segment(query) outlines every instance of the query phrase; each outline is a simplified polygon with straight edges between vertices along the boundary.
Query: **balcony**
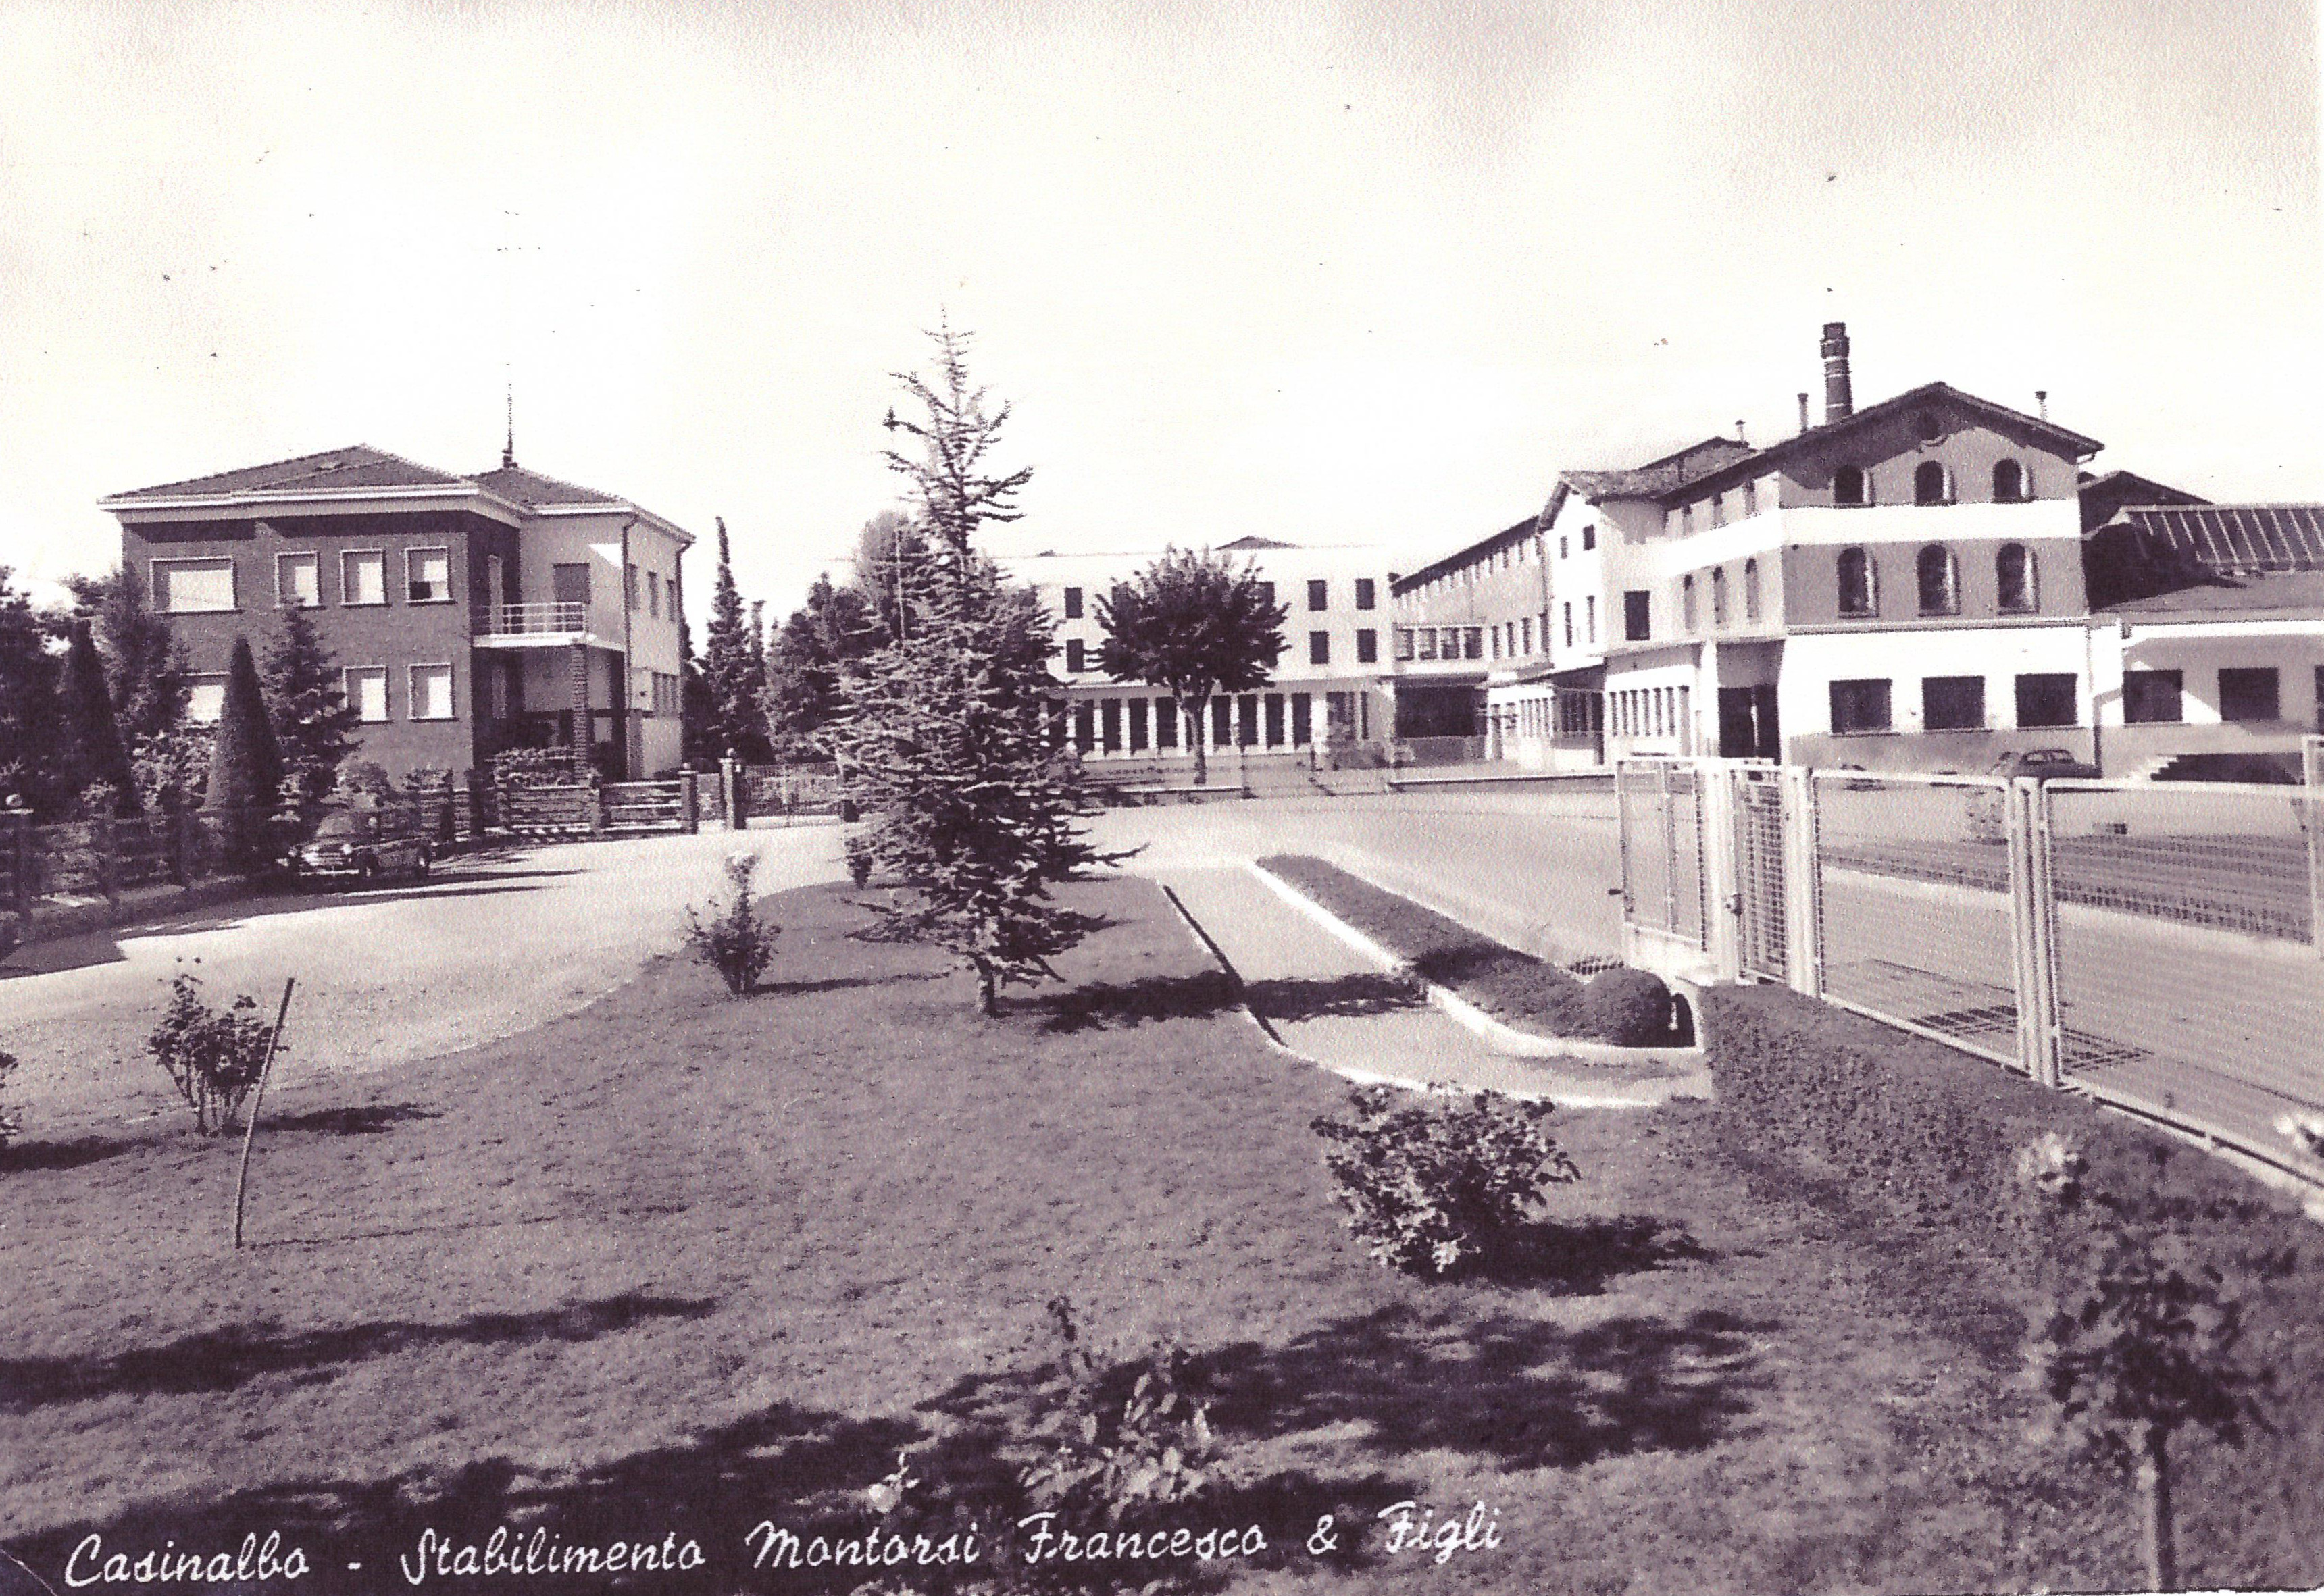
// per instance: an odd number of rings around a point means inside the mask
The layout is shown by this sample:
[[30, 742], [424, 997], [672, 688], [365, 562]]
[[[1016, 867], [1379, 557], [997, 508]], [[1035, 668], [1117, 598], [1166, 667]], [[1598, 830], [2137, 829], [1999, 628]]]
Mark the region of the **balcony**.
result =
[[590, 631], [590, 605], [585, 602], [534, 602], [478, 607], [473, 616], [472, 642], [478, 647], [546, 647], [575, 643], [603, 647], [616, 646]]

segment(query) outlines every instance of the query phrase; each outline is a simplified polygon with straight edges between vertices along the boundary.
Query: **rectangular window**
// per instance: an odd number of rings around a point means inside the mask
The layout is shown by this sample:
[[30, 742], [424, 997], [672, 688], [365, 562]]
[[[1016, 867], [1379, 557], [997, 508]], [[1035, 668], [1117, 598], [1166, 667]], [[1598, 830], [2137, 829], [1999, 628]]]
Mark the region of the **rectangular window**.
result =
[[[451, 599], [448, 551], [442, 549], [410, 549], [406, 551], [409, 601], [413, 603], [448, 602]], [[635, 568], [632, 567], [632, 609], [636, 608], [634, 575]]]
[[1830, 683], [1831, 726], [1835, 734], [1884, 732], [1891, 729], [1891, 683], [1885, 679], [1835, 680]]
[[235, 610], [237, 607], [235, 562], [231, 557], [152, 561], [153, 608], [162, 613], [191, 613]]
[[1650, 637], [1651, 593], [1645, 590], [1628, 590], [1624, 595], [1624, 615], [1625, 638], [1628, 641], [1648, 640]]
[[1238, 712], [1236, 725], [1237, 742], [1240, 747], [1248, 748], [1258, 745], [1259, 709], [1258, 694], [1243, 694], [1236, 702]]
[[1231, 698], [1222, 695], [1212, 700], [1212, 742], [1213, 747], [1225, 748], [1232, 745], [1232, 720], [1233, 705]]
[[226, 682], [224, 674], [189, 677], [186, 715], [189, 720], [198, 724], [215, 724], [221, 716]]
[[1562, 619], [1563, 644], [1570, 648], [1574, 645], [1574, 634], [1572, 602], [1568, 601], [1563, 602]]
[[1176, 701], [1169, 696], [1156, 700], [1155, 716], [1156, 744], [1158, 748], [1175, 748], [1179, 746], [1180, 716]]
[[2128, 670], [2124, 673], [2123, 702], [2126, 724], [2178, 723], [2183, 720], [2181, 672], [2175, 670]]
[[280, 608], [319, 606], [319, 557], [313, 552], [278, 554], [276, 560], [277, 604]]
[[1483, 658], [1483, 628], [1472, 627], [1462, 629], [1461, 652], [1463, 658], [1474, 660]]
[[1080, 674], [1086, 670], [1085, 642], [1080, 638], [1069, 638], [1065, 644], [1065, 665], [1068, 674]]
[[383, 605], [386, 603], [384, 582], [384, 556], [382, 551], [349, 551], [342, 554], [342, 604], [348, 606]]
[[1418, 650], [1417, 658], [1421, 661], [1434, 661], [1437, 656], [1437, 630], [1433, 628], [1422, 628], [1417, 634]]
[[2019, 674], [2015, 682], [2016, 725], [2022, 729], [2069, 727], [2079, 725], [2078, 679], [2073, 674]]
[[1396, 658], [1401, 662], [1412, 660], [1415, 656], [1414, 631], [1407, 628], [1395, 628], [1394, 631], [1396, 652]]
[[1376, 608], [1376, 585], [1373, 578], [1358, 578], [1355, 582], [1355, 608], [1360, 610], [1370, 610]]
[[1067, 587], [1063, 590], [1063, 612], [1065, 619], [1082, 619], [1084, 612], [1084, 590], [1078, 587]]
[[1122, 701], [1114, 697], [1100, 701], [1101, 747], [1104, 753], [1118, 753], [1122, 748]]
[[648, 608], [650, 618], [659, 619], [661, 614], [661, 582], [659, 573], [650, 571], [647, 573]]
[[2222, 720], [2233, 722], [2269, 721], [2280, 719], [2279, 671], [2274, 667], [2227, 667], [2219, 671], [2219, 709]]
[[1328, 584], [1326, 581], [1311, 579], [1306, 583], [1307, 607], [1310, 611], [1323, 611], [1328, 607]]
[[447, 720], [454, 718], [452, 666], [448, 664], [436, 665], [414, 665], [410, 667], [409, 718], [415, 720]]
[[1073, 705], [1074, 723], [1074, 740], [1075, 748], [1085, 755], [1095, 748], [1095, 705], [1093, 701], [1082, 700]]
[[1948, 676], [1923, 678], [1923, 720], [1925, 730], [1982, 729], [1985, 726], [1985, 679], [1981, 676]]
[[1747, 519], [1757, 514], [1757, 481], [1747, 481], [1741, 486], [1742, 516]]
[[624, 597], [625, 606], [629, 610], [635, 611], [642, 608], [642, 597], [639, 579], [639, 568], [634, 564], [627, 564], [624, 568]]
[[1377, 631], [1370, 628], [1358, 629], [1355, 635], [1356, 658], [1359, 664], [1376, 664], [1378, 660], [1378, 647]]
[[1526, 656], [1535, 653], [1535, 642], [1532, 619], [1528, 618], [1522, 620], [1520, 637], [1521, 647], [1519, 652]]
[[1286, 738], [1286, 697], [1279, 693], [1268, 693], [1263, 699], [1264, 720], [1264, 744], [1269, 748], [1284, 747]]
[[1128, 700], [1128, 747], [1131, 754], [1144, 752], [1149, 746], [1148, 719], [1152, 701], [1143, 698]]
[[383, 666], [347, 667], [344, 674], [344, 690], [346, 702], [355, 711], [360, 720], [367, 723], [383, 722], [389, 719], [388, 691], [388, 673]]
[[1330, 637], [1327, 631], [1310, 631], [1308, 637], [1309, 663], [1313, 665], [1328, 665], [1330, 656]]
[[1291, 742], [1294, 747], [1307, 747], [1312, 741], [1312, 696], [1305, 693], [1291, 694]]
[[1595, 527], [1593, 524], [1583, 527], [1581, 533], [1581, 548], [1585, 551], [1595, 548]]

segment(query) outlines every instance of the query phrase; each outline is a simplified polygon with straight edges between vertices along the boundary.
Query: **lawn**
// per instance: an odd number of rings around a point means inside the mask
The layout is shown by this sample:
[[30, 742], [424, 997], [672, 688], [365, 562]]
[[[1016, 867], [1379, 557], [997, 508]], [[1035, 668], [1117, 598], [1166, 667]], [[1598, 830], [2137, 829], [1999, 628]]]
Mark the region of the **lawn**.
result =
[[[1240, 1590], [1373, 1591], [1435, 1584], [1494, 1592], [2090, 1588], [2132, 1582], [2127, 1498], [2028, 1451], [2006, 1315], [1939, 1244], [1853, 1218], [1783, 1170], [1719, 1152], [1714, 1109], [1562, 1114], [1551, 1124], [1582, 1169], [1519, 1271], [1428, 1285], [1383, 1272], [1342, 1231], [1308, 1121], [1343, 1104], [1342, 1085], [1267, 1049], [1152, 887], [1124, 879], [1074, 890], [1075, 903], [1112, 922], [1065, 962], [1068, 987], [1013, 995], [998, 1021], [973, 1016], [972, 983], [925, 952], [850, 940], [870, 916], [831, 888], [780, 894], [767, 908], [785, 928], [767, 991], [736, 1001], [701, 967], [666, 960], [580, 1014], [477, 1050], [392, 1073], [281, 1080], [258, 1146], [249, 1252], [226, 1250], [234, 1151], [161, 1124], [18, 1149], [0, 1179], [0, 1542], [54, 1581], [73, 1546], [217, 1548], [274, 1529], [319, 1560], [327, 1590], [408, 1588], [392, 1566], [427, 1528], [465, 1541], [506, 1523], [576, 1542], [698, 1536], [708, 1572], [641, 1582], [697, 1591], [816, 1589], [809, 1574], [752, 1572], [744, 1538], [756, 1523], [862, 1531], [862, 1493], [911, 1446], [919, 1473], [973, 1485], [1003, 1476], [1051, 1345], [1046, 1304], [1066, 1296], [1093, 1339], [1126, 1354], [1165, 1334], [1187, 1349], [1228, 1458], [1213, 1496], [1179, 1510], [1191, 1526], [1260, 1524], [1271, 1552], [1212, 1571]], [[1407, 1499], [1447, 1517], [1484, 1502], [1498, 1546], [1457, 1551], [1442, 1570], [1363, 1525]], [[2183, 1501], [2199, 1580], [2281, 1572], [2282, 1561], [2203, 1562], [2205, 1501]], [[1327, 1512], [1345, 1544], [1319, 1562], [1304, 1544]]]

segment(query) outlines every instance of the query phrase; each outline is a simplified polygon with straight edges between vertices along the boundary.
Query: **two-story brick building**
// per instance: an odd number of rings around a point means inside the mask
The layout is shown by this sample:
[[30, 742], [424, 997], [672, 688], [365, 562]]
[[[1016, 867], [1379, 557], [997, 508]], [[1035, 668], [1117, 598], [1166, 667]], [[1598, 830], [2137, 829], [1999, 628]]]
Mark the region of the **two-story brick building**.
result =
[[634, 776], [669, 771], [680, 760], [681, 557], [693, 540], [682, 528], [625, 500], [521, 469], [506, 452], [497, 469], [464, 478], [362, 445], [115, 495], [100, 502], [123, 526], [123, 564], [185, 645], [194, 673], [193, 715], [215, 717], [234, 640], [244, 636], [262, 657], [286, 606], [307, 610], [361, 718], [359, 757], [397, 774], [420, 766], [467, 771], [513, 746], [588, 746], [606, 769]]

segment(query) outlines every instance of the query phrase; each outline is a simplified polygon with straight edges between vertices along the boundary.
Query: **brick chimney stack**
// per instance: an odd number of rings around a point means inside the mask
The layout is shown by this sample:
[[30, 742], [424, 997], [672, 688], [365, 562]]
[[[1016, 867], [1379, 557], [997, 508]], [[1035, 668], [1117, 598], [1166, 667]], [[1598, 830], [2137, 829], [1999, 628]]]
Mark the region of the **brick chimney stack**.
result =
[[1853, 413], [1852, 394], [1849, 358], [1849, 344], [1844, 323], [1835, 322], [1824, 324], [1821, 346], [1825, 375], [1824, 422], [1827, 426], [1848, 418]]

